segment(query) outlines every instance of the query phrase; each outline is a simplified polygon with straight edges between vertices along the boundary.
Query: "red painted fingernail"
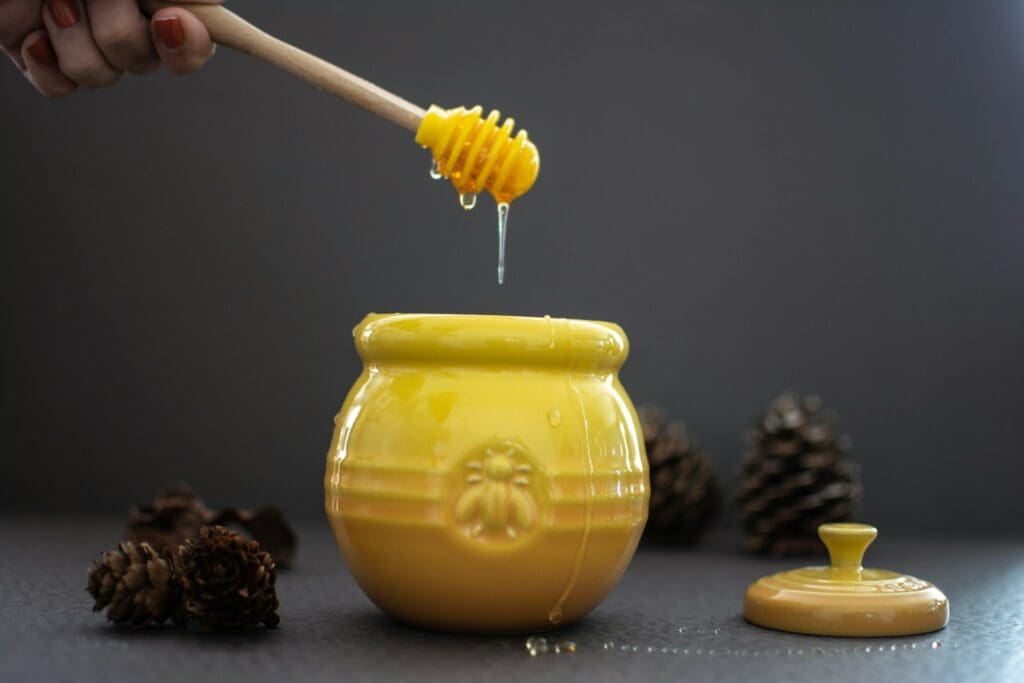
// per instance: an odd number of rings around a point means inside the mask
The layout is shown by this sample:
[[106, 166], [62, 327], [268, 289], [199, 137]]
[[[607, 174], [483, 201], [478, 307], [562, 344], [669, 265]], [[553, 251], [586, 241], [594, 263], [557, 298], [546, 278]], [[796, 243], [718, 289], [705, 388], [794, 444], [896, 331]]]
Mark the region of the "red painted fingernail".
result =
[[27, 52], [38, 62], [46, 66], [57, 66], [57, 57], [53, 49], [48, 36], [44, 34], [40, 34], [33, 43], [27, 46]]
[[172, 49], [176, 48], [182, 45], [185, 39], [184, 32], [180, 19], [176, 16], [163, 17], [153, 20], [153, 29], [157, 40], [167, 48]]
[[76, 0], [48, 0], [47, 4], [51, 16], [58, 27], [64, 29], [69, 28], [79, 23], [81, 18], [78, 6]]

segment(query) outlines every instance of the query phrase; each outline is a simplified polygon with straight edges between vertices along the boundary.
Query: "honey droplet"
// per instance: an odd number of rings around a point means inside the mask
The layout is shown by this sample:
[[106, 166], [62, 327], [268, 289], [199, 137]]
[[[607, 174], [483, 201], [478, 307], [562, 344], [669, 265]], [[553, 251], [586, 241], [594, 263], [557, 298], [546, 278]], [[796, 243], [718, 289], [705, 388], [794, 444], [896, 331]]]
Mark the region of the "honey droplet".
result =
[[430, 177], [434, 180], [439, 180], [443, 178], [443, 175], [436, 159], [433, 159], [430, 168], [429, 173]]
[[[571, 640], [555, 640], [549, 642], [547, 638], [538, 636], [530, 636], [525, 643], [525, 649], [531, 657], [535, 657], [539, 655], [552, 654], [556, 655], [563, 654], [572, 654], [576, 652], [577, 646], [575, 642]], [[615, 646], [609, 642], [605, 643], [605, 650]]]
[[556, 347], [556, 338], [555, 327], [551, 316], [546, 314], [544, 318], [548, 325], [549, 331], [549, 349], [554, 350]]
[[535, 657], [540, 654], [545, 654], [549, 651], [549, 647], [547, 639], [543, 637], [531, 636], [525, 641], [525, 648], [531, 657]]
[[477, 200], [477, 195], [474, 193], [459, 193], [459, 200], [461, 207], [465, 210], [469, 211], [475, 208]]

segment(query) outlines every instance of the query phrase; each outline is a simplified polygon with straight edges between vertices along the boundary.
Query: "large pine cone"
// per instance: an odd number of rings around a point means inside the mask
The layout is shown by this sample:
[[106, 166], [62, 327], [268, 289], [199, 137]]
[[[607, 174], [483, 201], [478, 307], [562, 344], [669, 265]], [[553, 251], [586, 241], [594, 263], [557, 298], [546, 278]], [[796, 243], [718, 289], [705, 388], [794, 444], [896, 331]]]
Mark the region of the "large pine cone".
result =
[[849, 521], [862, 492], [858, 469], [844, 458], [849, 448], [849, 438], [838, 434], [836, 414], [823, 411], [818, 396], [802, 398], [793, 393], [786, 393], [776, 399], [748, 436], [748, 448], [741, 461], [737, 501], [747, 549], [756, 552], [768, 552], [775, 555], [814, 554], [822, 553], [824, 549], [817, 536], [817, 527], [823, 523]]
[[201, 526], [209, 523], [214, 516], [201, 499], [197, 496], [184, 483], [171, 486], [147, 505], [132, 508], [124, 534], [126, 539], [135, 543], [147, 542], [154, 548], [163, 553], [173, 556], [187, 539], [198, 538]]
[[692, 442], [682, 421], [666, 424], [662, 411], [648, 405], [639, 411], [650, 469], [651, 491], [649, 514], [645, 535], [652, 540], [685, 544], [695, 543], [715, 519], [720, 507], [720, 495], [710, 458]]
[[209, 627], [227, 629], [262, 624], [272, 628], [278, 624], [278, 602], [275, 591], [276, 570], [270, 555], [260, 551], [259, 545], [221, 526], [203, 526], [198, 539], [190, 540], [181, 548], [177, 563], [177, 570], [181, 591], [181, 603], [184, 616]]
[[135, 544], [129, 541], [123, 541], [116, 550], [105, 552], [89, 571], [87, 590], [95, 600], [93, 611], [99, 612], [107, 607], [107, 618], [116, 623], [127, 622], [140, 626], [149, 623], [162, 623], [173, 614], [176, 606], [176, 587], [171, 562], [147, 543]]

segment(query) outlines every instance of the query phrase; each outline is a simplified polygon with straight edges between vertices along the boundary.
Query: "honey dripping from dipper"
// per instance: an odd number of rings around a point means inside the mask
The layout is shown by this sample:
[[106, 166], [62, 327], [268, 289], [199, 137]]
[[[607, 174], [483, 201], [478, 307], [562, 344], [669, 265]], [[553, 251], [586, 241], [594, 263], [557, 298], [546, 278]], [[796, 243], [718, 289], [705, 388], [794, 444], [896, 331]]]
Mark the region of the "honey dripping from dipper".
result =
[[434, 156], [429, 175], [434, 179], [448, 178], [458, 193], [460, 205], [467, 211], [475, 208], [479, 191], [488, 190], [497, 203], [498, 232], [498, 255], [497, 278], [499, 284], [504, 283], [508, 212], [510, 203], [532, 187], [539, 171], [539, 153], [524, 129], [513, 136], [514, 119], [508, 118], [499, 126], [500, 113], [494, 109], [484, 119], [482, 107], [478, 106], [468, 109], [463, 107], [447, 110], [432, 105], [424, 117], [416, 135], [416, 142], [431, 150]]

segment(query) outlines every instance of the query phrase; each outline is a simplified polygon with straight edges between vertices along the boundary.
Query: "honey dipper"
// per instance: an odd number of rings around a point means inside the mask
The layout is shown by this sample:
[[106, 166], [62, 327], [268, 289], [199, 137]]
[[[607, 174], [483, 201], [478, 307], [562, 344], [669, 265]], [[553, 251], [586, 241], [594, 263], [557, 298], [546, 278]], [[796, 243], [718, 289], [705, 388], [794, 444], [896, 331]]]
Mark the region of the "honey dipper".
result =
[[[254, 56], [349, 102], [415, 133], [417, 143], [431, 150], [434, 158], [433, 177], [448, 177], [458, 192], [463, 208], [472, 208], [476, 194], [487, 189], [507, 214], [507, 204], [531, 189], [539, 170], [539, 153], [522, 128], [513, 138], [514, 119], [508, 118], [499, 126], [500, 113], [492, 110], [484, 119], [482, 107], [443, 109], [433, 104], [427, 111], [362, 78], [266, 33], [218, 4], [186, 3], [186, 7], [205, 24], [212, 38], [217, 44]], [[151, 0], [142, 0], [141, 5], [148, 14], [176, 4]]]

